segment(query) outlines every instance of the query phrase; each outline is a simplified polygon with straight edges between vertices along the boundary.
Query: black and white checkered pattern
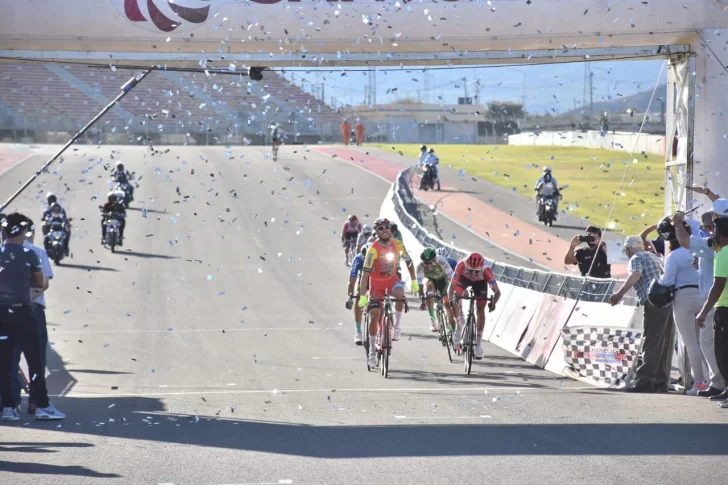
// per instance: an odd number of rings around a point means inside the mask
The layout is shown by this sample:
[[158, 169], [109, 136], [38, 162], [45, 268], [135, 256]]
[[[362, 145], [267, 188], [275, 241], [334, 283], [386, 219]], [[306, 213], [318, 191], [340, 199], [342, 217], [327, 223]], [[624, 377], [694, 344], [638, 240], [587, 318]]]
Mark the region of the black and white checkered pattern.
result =
[[623, 388], [638, 355], [641, 343], [641, 331], [603, 327], [574, 327], [562, 329], [563, 345], [566, 363], [574, 372], [583, 377], [593, 380], [596, 386], [613, 388]]

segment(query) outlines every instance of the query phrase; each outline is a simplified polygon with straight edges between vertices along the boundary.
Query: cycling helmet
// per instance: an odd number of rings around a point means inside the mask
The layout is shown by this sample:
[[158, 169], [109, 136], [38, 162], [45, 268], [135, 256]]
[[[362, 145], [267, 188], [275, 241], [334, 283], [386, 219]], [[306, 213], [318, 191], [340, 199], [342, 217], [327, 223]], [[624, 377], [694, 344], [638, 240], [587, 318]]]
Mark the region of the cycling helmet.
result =
[[427, 150], [427, 146], [424, 144], [422, 144], [420, 148], [422, 152], [428, 151]]
[[389, 226], [391, 227], [390, 221], [388, 219], [384, 218], [379, 218], [373, 224], [375, 229], [377, 229], [381, 226]]
[[654, 279], [650, 285], [648, 291], [648, 299], [655, 307], [665, 307], [673, 301], [674, 297], [674, 288], [671, 286], [664, 286], [660, 284], [658, 279]]
[[109, 192], [107, 195], [107, 197], [108, 201], [112, 203], [117, 201], [117, 197], [115, 193], [113, 192]]
[[430, 262], [435, 260], [437, 256], [437, 255], [436, 251], [432, 248], [425, 248], [423, 252], [421, 253], [420, 257], [423, 262]]
[[544, 167], [543, 172], [546, 173], [551, 173], [551, 168], [549, 167]]
[[116, 163], [116, 165], [117, 169], [122, 170], [124, 169], [124, 165], [123, 162], [120, 161]]
[[46, 195], [46, 198], [49, 205], [53, 205], [52, 204], [57, 202], [57, 197], [54, 193], [50, 192], [49, 191]]
[[362, 231], [365, 234], [369, 234], [373, 232], [373, 227], [370, 225], [364, 225]]
[[393, 232], [397, 232], [397, 225], [396, 223], [392, 223], [390, 226], [390, 227], [392, 231]]
[[469, 254], [465, 260], [465, 265], [468, 270], [478, 271], [483, 269], [485, 265], [485, 260], [483, 256], [476, 252], [474, 252]]
[[449, 255], [449, 251], [448, 249], [444, 247], [441, 247], [436, 250], [437, 255], [443, 257], [443, 258], [447, 258]]
[[348, 217], [348, 221], [353, 222], [357, 222], [358, 220], [357, 216], [353, 215], [349, 215]]

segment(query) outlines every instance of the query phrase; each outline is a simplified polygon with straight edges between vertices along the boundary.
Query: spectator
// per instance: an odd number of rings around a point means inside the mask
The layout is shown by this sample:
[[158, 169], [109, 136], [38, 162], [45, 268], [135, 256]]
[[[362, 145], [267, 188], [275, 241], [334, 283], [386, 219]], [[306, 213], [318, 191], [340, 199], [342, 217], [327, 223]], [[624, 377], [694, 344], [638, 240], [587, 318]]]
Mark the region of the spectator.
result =
[[671, 365], [675, 339], [675, 328], [672, 317], [671, 306], [659, 307], [652, 305], [648, 299], [648, 290], [652, 281], [661, 277], [662, 268], [659, 258], [654, 254], [644, 249], [644, 243], [641, 236], [630, 236], [624, 241], [623, 252], [630, 258], [628, 265], [629, 276], [619, 291], [610, 297], [609, 302], [612, 306], [616, 305], [632, 287], [636, 290], [640, 305], [644, 306], [642, 344], [643, 363], [637, 369], [633, 386], [627, 389], [628, 392], [667, 392], [670, 381]]
[[351, 127], [347, 120], [345, 119], [341, 126], [343, 141], [345, 146], [348, 146], [350, 141], [351, 135]]
[[363, 145], [364, 137], [364, 126], [362, 122], [358, 120], [355, 131], [356, 133], [356, 139], [358, 147]]
[[[690, 234], [680, 222], [684, 219], [684, 213], [678, 211], [674, 216], [676, 236], [681, 245], [690, 251], [692, 255], [698, 257], [699, 289], [703, 302], [707, 301], [713, 282], [714, 274], [713, 268], [716, 253], [712, 247], [715, 228], [712, 218], [713, 212], [705, 212], [702, 217], [705, 234], [700, 236], [694, 234]], [[710, 397], [720, 395], [726, 388], [726, 384], [717, 364], [714, 348], [714, 332], [713, 325], [707, 325], [702, 327], [698, 327], [700, 332], [699, 343], [708, 366], [710, 385], [706, 390], [699, 391], [697, 395], [701, 397]], [[712, 322], [714, 315], [714, 309], [710, 309], [706, 316], [707, 322]]]
[[[611, 278], [611, 265], [608, 264], [606, 248], [606, 243], [601, 241], [602, 231], [593, 225], [586, 228], [586, 236], [574, 236], [564, 261], [568, 265], [578, 265], [582, 276], [589, 276], [595, 278]], [[577, 249], [584, 241], [588, 246]]]
[[31, 285], [36, 288], [44, 288], [45, 281], [36, 252], [23, 249], [23, 244], [28, 228], [27, 218], [19, 213], [8, 214], [2, 225], [5, 242], [0, 248], [0, 395], [2, 405], [2, 421], [16, 421], [20, 419], [13, 402], [11, 391], [11, 377], [14, 343], [18, 343], [27, 360], [30, 373], [30, 395], [36, 404], [36, 419], [52, 420], [61, 419], [65, 417], [48, 399], [44, 370], [40, 356], [40, 346], [36, 323], [30, 304]]
[[[686, 248], [681, 246], [676, 236], [676, 226], [681, 226], [682, 230], [692, 233], [689, 225], [683, 222], [681, 217], [679, 223], [671, 221], [669, 217], [665, 217], [658, 226], [658, 230], [661, 236], [669, 245], [669, 252], [665, 261], [665, 270], [659, 282], [662, 286], [674, 288], [673, 317], [680, 337], [686, 348], [691, 370], [684, 373], [692, 373], [693, 385], [685, 394], [694, 396], [700, 391], [707, 390], [709, 386], [706, 377], [707, 362], [703, 355], [699, 342], [700, 330], [695, 324], [694, 317], [701, 309], [703, 302], [699, 289], [699, 277], [698, 270], [693, 266], [694, 258]], [[689, 376], [682, 376], [686, 389], [690, 384]]]
[[[700, 328], [704, 327], [709, 313], [715, 305], [713, 325], [715, 333], [714, 338], [714, 349], [718, 367], [723, 376], [728, 375], [728, 289], [725, 282], [728, 277], [728, 250], [723, 249], [728, 245], [728, 219], [722, 218], [715, 221], [715, 240], [719, 249], [715, 257], [714, 280], [706, 302], [696, 318], [696, 323]], [[728, 408], [728, 389], [718, 395], [710, 398], [715, 399], [722, 400], [721, 407]]]
[[[49, 280], [53, 278], [53, 271], [46, 252], [43, 248], [35, 246], [34, 243], [36, 228], [32, 221], [28, 220], [29, 231], [26, 235], [26, 239], [23, 245], [23, 247], [34, 251], [38, 256], [45, 279], [45, 283], [43, 288], [31, 288], [31, 307], [33, 311], [33, 315], [38, 326], [40, 357], [44, 370], [48, 364], [46, 358], [48, 342], [48, 335], [45, 311], [46, 305], [44, 295], [49, 286]], [[21, 390], [23, 383], [19, 373], [19, 365], [21, 354], [20, 347], [16, 341], [14, 352], [13, 367], [11, 385], [14, 403], [18, 408], [21, 403]], [[36, 406], [32, 399], [29, 399], [28, 406], [28, 415], [35, 414]]]

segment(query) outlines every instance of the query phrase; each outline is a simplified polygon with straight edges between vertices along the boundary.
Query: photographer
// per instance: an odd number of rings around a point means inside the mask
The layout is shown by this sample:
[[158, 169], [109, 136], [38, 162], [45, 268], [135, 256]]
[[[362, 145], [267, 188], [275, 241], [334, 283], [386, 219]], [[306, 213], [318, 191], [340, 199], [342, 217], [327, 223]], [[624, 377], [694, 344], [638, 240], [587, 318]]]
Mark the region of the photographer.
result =
[[[611, 278], [611, 265], [608, 264], [606, 248], [606, 243], [601, 241], [602, 231], [598, 228], [594, 226], [587, 227], [585, 235], [577, 235], [572, 239], [570, 247], [565, 256], [564, 262], [568, 265], [578, 265], [582, 276], [589, 276], [595, 278]], [[577, 249], [578, 246], [585, 243], [588, 246]]]

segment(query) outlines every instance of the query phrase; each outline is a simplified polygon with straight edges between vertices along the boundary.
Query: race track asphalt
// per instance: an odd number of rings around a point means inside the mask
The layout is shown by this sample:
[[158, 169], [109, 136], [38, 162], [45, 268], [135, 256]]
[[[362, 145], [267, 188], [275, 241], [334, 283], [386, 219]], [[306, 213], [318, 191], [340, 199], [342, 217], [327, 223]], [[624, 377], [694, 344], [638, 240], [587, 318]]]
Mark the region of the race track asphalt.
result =
[[[263, 147], [169, 147], [169, 153], [150, 155], [143, 147], [82, 145], [33, 184], [11, 207], [39, 219], [43, 193], [55, 190], [74, 219], [73, 257], [57, 268], [48, 296], [50, 390], [54, 401], [69, 417], [60, 423], [30, 421], [25, 413], [20, 422], [0, 425], [0, 484], [160, 484], [283, 483], [306, 484], [487, 482], [507, 484], [658, 483], [711, 483], [722, 476], [728, 413], [699, 398], [671, 395], [631, 395], [597, 390], [540, 370], [486, 343], [486, 357], [465, 377], [460, 359], [452, 364], [429, 330], [426, 315], [414, 307], [404, 318], [404, 337], [394, 345], [389, 380], [366, 370], [363, 350], [353, 345], [353, 321], [345, 306], [347, 272], [337, 234], [348, 212], [369, 220], [376, 216], [389, 186], [385, 181], [354, 165], [302, 147], [283, 147], [278, 163], [269, 160]], [[102, 166], [120, 159], [141, 179], [128, 217], [126, 246], [116, 255], [101, 247], [98, 206], [106, 193], [109, 174]], [[0, 195], [3, 199], [41, 165], [51, 148], [40, 151], [0, 176]]]

